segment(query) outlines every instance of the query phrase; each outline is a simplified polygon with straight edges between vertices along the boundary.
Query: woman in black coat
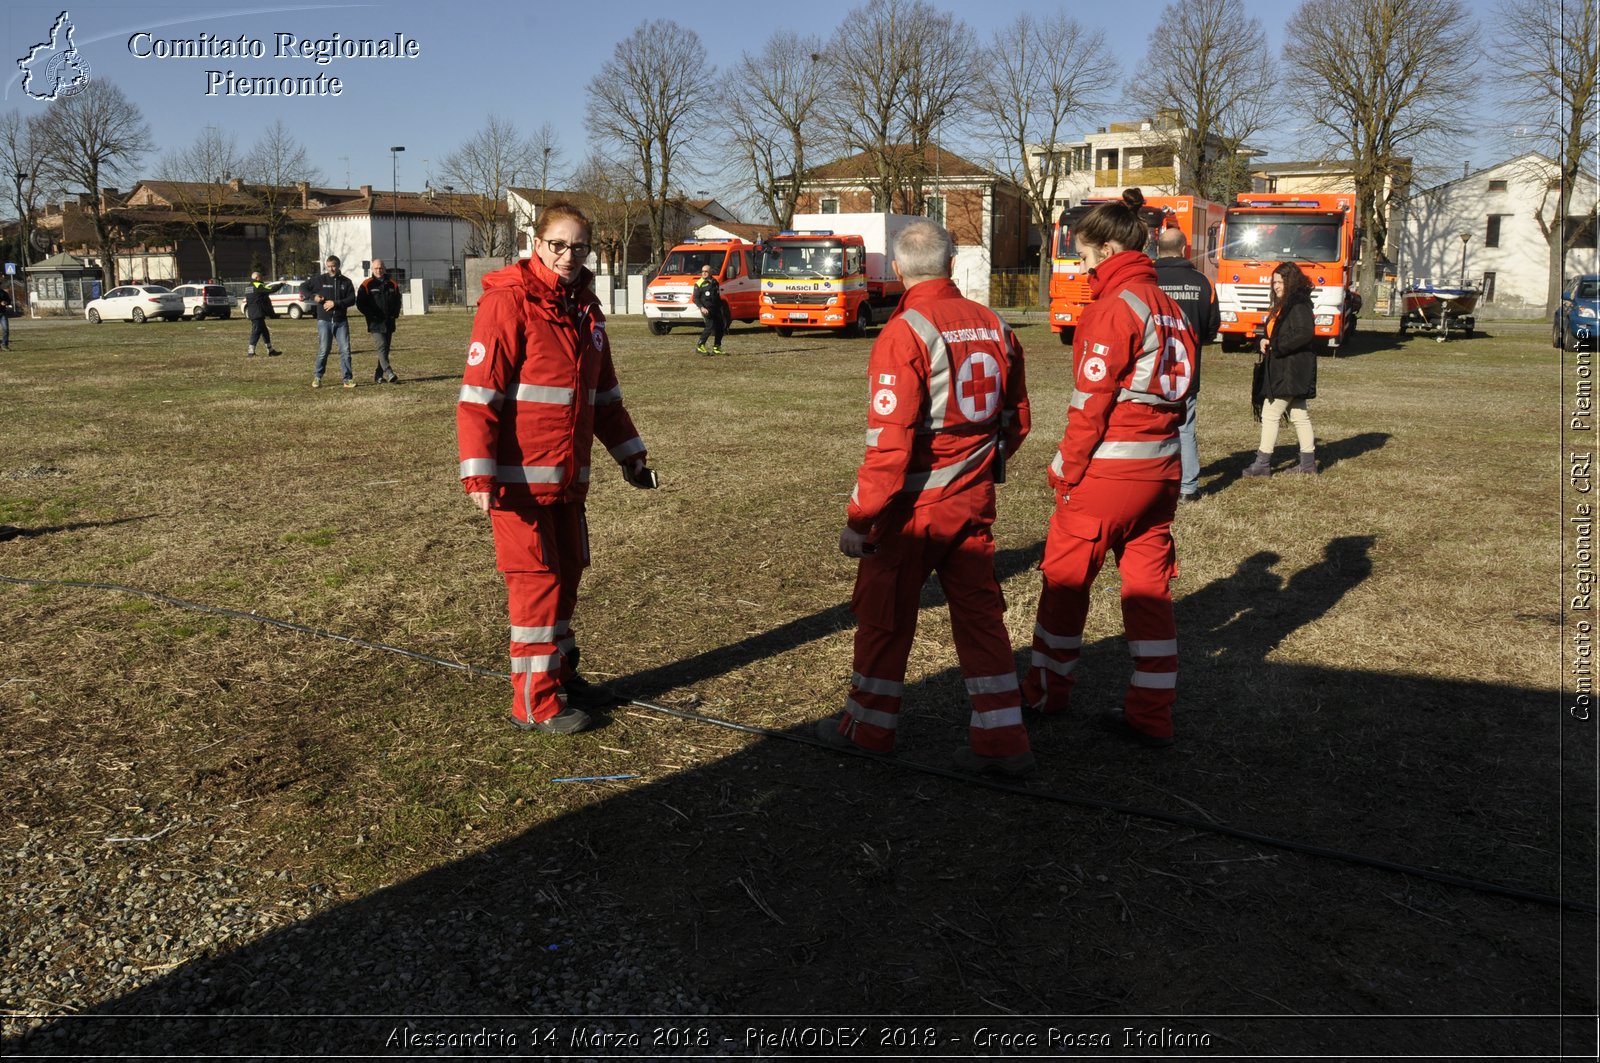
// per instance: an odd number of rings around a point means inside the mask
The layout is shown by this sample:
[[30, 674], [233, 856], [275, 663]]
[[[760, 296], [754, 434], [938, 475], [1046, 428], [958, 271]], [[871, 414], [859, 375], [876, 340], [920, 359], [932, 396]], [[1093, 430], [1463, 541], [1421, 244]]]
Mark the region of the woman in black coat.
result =
[[1261, 437], [1254, 463], [1243, 471], [1245, 476], [1258, 477], [1270, 475], [1272, 457], [1282, 418], [1286, 412], [1299, 441], [1299, 464], [1289, 471], [1316, 475], [1315, 436], [1305, 403], [1316, 395], [1317, 354], [1314, 317], [1311, 301], [1311, 285], [1303, 273], [1293, 262], [1282, 262], [1272, 271], [1272, 299], [1258, 358], [1256, 400], [1260, 405]]

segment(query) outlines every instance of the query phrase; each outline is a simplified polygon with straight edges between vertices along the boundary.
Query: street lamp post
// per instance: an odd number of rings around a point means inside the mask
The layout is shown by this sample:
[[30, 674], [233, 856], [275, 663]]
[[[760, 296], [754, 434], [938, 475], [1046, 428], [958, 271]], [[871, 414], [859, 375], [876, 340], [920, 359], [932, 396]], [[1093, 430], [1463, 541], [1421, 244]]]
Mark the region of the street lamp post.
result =
[[1462, 244], [1462, 253], [1460, 273], [1459, 287], [1465, 288], [1465, 275], [1468, 244], [1471, 238], [1471, 233], [1467, 231], [1460, 232], [1460, 237]]
[[404, 146], [390, 146], [392, 166], [392, 213], [393, 243], [393, 265], [398, 265], [398, 210], [397, 187], [397, 155], [405, 150]]
[[[15, 171], [16, 203], [19, 215], [19, 257], [21, 266], [25, 269], [28, 263], [30, 235], [27, 213], [22, 196], [22, 185], [25, 180], [31, 180], [33, 175], [30, 171]], [[15, 304], [15, 274], [8, 278], [13, 307]]]
[[[450, 216], [448, 222], [452, 247], [450, 265], [447, 273], [451, 288], [453, 304], [455, 298], [456, 280], [456, 266], [454, 232], [454, 222], [455, 218], [453, 201], [450, 206]], [[453, 198], [454, 185], [444, 185], [447, 194]]]

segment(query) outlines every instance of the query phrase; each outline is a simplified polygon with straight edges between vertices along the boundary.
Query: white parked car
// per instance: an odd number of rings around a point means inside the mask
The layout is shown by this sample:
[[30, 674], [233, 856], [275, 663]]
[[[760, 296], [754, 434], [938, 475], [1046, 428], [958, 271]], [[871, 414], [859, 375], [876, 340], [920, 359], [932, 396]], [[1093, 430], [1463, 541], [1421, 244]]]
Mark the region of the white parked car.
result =
[[[268, 285], [271, 305], [279, 316], [284, 316], [294, 319], [314, 314], [314, 303], [301, 298], [301, 281], [291, 280]], [[239, 300], [239, 311], [245, 313], [245, 298]]]
[[185, 310], [183, 298], [168, 288], [158, 285], [126, 285], [118, 287], [88, 303], [85, 308], [86, 320], [97, 324], [104, 320], [125, 320], [141, 323], [148, 318], [157, 317], [172, 321], [180, 320]]
[[184, 300], [184, 316], [199, 320], [209, 317], [227, 320], [231, 316], [232, 302], [225, 287], [219, 284], [190, 284], [180, 286], [173, 290]]

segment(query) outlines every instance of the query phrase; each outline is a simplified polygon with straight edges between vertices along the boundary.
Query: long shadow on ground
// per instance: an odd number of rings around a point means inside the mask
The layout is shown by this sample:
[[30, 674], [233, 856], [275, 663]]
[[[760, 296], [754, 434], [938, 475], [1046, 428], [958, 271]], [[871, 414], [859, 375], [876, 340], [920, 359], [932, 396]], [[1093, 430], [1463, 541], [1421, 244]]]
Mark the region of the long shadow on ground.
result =
[[[1041, 773], [1025, 787], [995, 789], [918, 769], [943, 767], [965, 736], [965, 704], [954, 668], [910, 687], [903, 753], [895, 762], [867, 761], [772, 737], [710, 765], [643, 786], [229, 952], [191, 963], [147, 987], [6, 1043], [11, 1054], [408, 1054], [404, 1031], [517, 1034], [512, 1054], [612, 1058], [574, 1030], [643, 1036], [629, 1059], [693, 1054], [776, 1055], [757, 1031], [799, 1030], [781, 1015], [846, 1015], [868, 1038], [853, 1051], [810, 1055], [982, 1056], [977, 1029], [1080, 1037], [1054, 1048], [1124, 1057], [1334, 1053], [1374, 1057], [1592, 1054], [1595, 958], [1593, 917], [1124, 815], [1053, 802], [1059, 795], [1089, 795], [1527, 888], [1593, 898], [1593, 740], [1558, 746], [1562, 721], [1552, 692], [1452, 678], [1449, 660], [1401, 676], [1276, 660], [1289, 634], [1314, 635], [1321, 617], [1370, 574], [1371, 537], [1333, 539], [1320, 562], [1286, 575], [1267, 551], [1178, 601], [1183, 664], [1179, 746], [1163, 753], [1126, 745], [1085, 722], [1119, 699], [1130, 665], [1120, 636], [1086, 647], [1073, 716], [1034, 726]], [[839, 606], [625, 682], [644, 696], [764, 660], [848, 622]], [[682, 987], [684, 1008], [703, 1017], [668, 1024], [625, 1017], [660, 983]], [[590, 1018], [542, 1022], [574, 984]], [[1004, 554], [1006, 571], [1026, 569], [1035, 550]], [[937, 1016], [898, 1023], [859, 1016]]]

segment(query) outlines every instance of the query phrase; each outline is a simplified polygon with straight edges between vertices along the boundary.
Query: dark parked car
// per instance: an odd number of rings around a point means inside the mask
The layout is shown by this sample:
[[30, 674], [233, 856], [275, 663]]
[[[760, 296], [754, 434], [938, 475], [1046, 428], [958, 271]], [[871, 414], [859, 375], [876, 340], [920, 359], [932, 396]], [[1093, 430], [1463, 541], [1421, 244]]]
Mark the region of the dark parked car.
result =
[[219, 284], [185, 284], [173, 290], [184, 299], [185, 315], [197, 321], [207, 317], [227, 319], [231, 316], [232, 302], [225, 287]]
[[1568, 282], [1563, 292], [1561, 303], [1554, 317], [1552, 333], [1552, 345], [1563, 350], [1595, 349], [1597, 332], [1600, 332], [1600, 274], [1581, 275]]

